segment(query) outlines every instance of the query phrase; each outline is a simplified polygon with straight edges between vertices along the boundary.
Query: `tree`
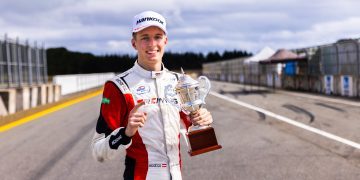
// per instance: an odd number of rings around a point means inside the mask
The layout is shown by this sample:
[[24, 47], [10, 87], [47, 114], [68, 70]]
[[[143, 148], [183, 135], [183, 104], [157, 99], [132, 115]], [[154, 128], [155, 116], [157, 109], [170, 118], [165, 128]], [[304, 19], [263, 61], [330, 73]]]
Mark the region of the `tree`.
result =
[[[48, 73], [50, 75], [71, 74], [90, 73], [113, 72], [122, 72], [132, 67], [137, 57], [128, 55], [107, 54], [99, 56], [96, 56], [90, 53], [84, 53], [69, 51], [63, 47], [58, 48], [51, 48], [47, 49]], [[171, 70], [178, 70], [182, 67], [184, 69], [201, 69], [203, 63], [210, 62], [220, 61], [224, 59], [228, 59], [246, 56], [249, 54], [245, 51], [239, 51], [236, 50], [232, 51], [226, 51], [221, 55], [217, 52], [210, 52], [205, 56], [201, 53], [188, 52], [182, 53], [178, 53], [166, 52], [163, 57], [163, 62], [166, 67]]]

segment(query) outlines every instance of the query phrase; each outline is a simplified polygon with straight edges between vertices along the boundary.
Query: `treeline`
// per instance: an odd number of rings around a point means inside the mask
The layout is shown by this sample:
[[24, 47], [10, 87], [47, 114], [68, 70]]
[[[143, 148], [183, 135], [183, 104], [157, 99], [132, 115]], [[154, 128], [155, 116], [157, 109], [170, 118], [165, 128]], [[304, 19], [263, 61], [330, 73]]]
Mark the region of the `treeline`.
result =
[[[84, 53], [68, 51], [66, 48], [48, 48], [47, 51], [48, 73], [51, 77], [52, 75], [69, 74], [85, 74], [90, 73], [113, 72], [122, 72], [132, 67], [137, 56], [125, 55], [106, 55], [96, 56], [90, 53]], [[203, 63], [212, 62], [241, 57], [249, 56], [252, 54], [245, 51], [233, 50], [235, 51], [226, 51], [221, 54], [217, 52], [211, 52], [206, 55], [199, 53], [185, 52], [187, 53], [179, 53], [165, 52], [163, 59], [164, 65], [171, 70], [178, 70], [182, 66], [184, 70], [193, 69], [201, 69]]]

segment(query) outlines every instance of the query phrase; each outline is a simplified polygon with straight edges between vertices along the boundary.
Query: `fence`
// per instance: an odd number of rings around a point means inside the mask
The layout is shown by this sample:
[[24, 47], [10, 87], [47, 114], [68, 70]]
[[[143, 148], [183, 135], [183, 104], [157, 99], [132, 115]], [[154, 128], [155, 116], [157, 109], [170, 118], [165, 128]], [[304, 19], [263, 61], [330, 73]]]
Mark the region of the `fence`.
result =
[[26, 86], [38, 85], [43, 83], [47, 83], [47, 67], [46, 50], [42, 47], [38, 47], [36, 41], [32, 48], [26, 40], [25, 44], [20, 44], [18, 38], [15, 40], [9, 39], [6, 34], [4, 40], [0, 40], [0, 88], [15, 88], [19, 87]]
[[116, 73], [98, 73], [96, 74], [86, 74], [66, 75], [58, 75], [53, 77], [53, 83], [61, 86], [61, 95], [64, 95], [89, 89], [92, 88], [101, 86], [108, 80], [114, 77]]
[[292, 50], [299, 54], [304, 52], [307, 56], [308, 62], [298, 62], [271, 64], [265, 64], [253, 63], [247, 64], [243, 62], [248, 58], [235, 59], [228, 61], [203, 64], [203, 73], [212, 79], [253, 85], [266, 86], [276, 88], [290, 89], [315, 92], [336, 95], [355, 97], [360, 97], [360, 39], [350, 39], [346, 40], [340, 40], [336, 43], [320, 46]]

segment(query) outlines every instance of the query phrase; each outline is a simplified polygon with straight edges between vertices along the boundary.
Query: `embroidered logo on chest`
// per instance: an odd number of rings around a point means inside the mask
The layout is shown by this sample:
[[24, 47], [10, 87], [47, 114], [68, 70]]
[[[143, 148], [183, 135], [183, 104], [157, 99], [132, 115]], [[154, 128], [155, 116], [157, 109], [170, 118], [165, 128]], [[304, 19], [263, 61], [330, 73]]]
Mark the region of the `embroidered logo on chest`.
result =
[[136, 90], [136, 94], [139, 95], [145, 94], [150, 92], [150, 87], [146, 85], [141, 85], [137, 87]]
[[175, 90], [172, 85], [166, 85], [164, 91], [165, 97], [174, 97], [176, 94]]

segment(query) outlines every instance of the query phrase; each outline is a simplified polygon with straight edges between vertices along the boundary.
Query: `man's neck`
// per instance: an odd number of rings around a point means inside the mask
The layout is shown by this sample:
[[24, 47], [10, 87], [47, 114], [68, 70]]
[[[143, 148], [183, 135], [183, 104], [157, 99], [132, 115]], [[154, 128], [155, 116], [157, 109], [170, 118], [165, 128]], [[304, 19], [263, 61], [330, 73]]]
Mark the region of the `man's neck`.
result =
[[142, 64], [139, 60], [138, 62], [139, 66], [140, 66], [144, 69], [148, 71], [161, 71], [162, 69], [162, 63], [152, 64], [148, 65], [150, 64]]

